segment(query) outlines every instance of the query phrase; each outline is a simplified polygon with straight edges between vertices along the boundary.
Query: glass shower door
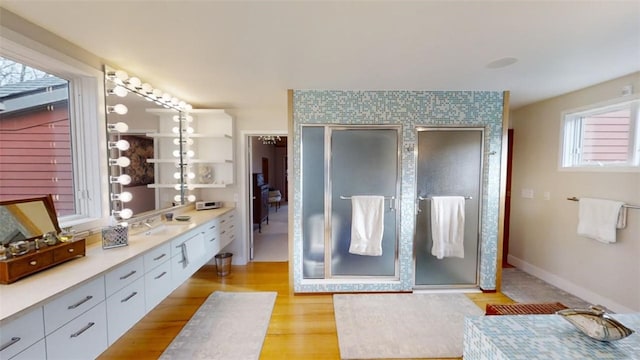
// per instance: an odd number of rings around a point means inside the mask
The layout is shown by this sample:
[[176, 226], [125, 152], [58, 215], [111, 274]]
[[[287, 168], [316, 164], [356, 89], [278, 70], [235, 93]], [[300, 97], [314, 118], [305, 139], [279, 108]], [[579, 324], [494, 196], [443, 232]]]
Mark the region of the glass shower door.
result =
[[[420, 128], [418, 132], [418, 151], [416, 171], [416, 190], [418, 210], [416, 217], [416, 225], [414, 246], [415, 260], [415, 287], [473, 287], [478, 285], [478, 262], [479, 246], [483, 145], [483, 129], [472, 128], [467, 129]], [[429, 199], [433, 196], [465, 196], [464, 241], [464, 258], [450, 257], [439, 259], [431, 253], [433, 242], [431, 234], [431, 204]]]
[[[397, 245], [398, 241], [396, 201], [399, 188], [398, 163], [399, 154], [398, 150], [399, 128], [332, 128], [331, 133], [331, 151], [329, 168], [331, 208], [331, 277], [358, 276], [397, 277]], [[364, 256], [349, 253], [351, 234], [352, 207], [350, 198], [356, 195], [376, 195], [385, 196], [384, 227], [382, 242], [382, 256]]]

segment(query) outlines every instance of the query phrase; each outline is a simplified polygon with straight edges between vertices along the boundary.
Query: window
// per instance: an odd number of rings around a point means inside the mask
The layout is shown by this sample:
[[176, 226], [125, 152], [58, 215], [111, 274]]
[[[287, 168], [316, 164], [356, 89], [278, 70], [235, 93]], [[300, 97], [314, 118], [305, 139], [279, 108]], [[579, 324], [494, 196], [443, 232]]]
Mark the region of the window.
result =
[[633, 170], [640, 171], [640, 134], [639, 129], [640, 101], [637, 96], [621, 99], [604, 104], [597, 105], [582, 109], [563, 113], [563, 126], [561, 164], [561, 168], [568, 169], [582, 169]]
[[105, 165], [104, 152], [99, 149], [104, 143], [104, 121], [99, 121], [99, 98], [102, 73], [52, 50], [43, 48], [38, 51], [4, 38], [0, 41], [0, 199], [5, 200], [40, 196], [52, 194], [60, 226], [84, 225], [78, 228], [96, 227], [103, 217], [100, 175], [105, 173], [100, 167]]

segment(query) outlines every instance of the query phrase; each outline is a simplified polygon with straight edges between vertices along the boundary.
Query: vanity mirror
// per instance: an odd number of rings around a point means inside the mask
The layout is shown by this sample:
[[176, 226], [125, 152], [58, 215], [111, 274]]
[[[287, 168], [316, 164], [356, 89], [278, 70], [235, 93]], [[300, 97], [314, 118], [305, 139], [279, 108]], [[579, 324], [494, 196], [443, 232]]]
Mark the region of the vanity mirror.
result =
[[169, 208], [186, 203], [184, 164], [185, 151], [183, 135], [187, 128], [187, 113], [191, 106], [122, 71], [105, 66], [105, 87], [107, 111], [107, 126], [111, 211], [120, 221], [146, 213]]
[[0, 202], [0, 284], [8, 284], [29, 275], [85, 255], [86, 247], [85, 238], [65, 237], [58, 224], [57, 217], [52, 198], [49, 196], [21, 199]]
[[7, 201], [0, 201], [0, 243], [3, 247], [11, 242], [15, 242], [23, 240], [32, 240], [53, 231], [57, 234], [61, 231], [59, 227], [51, 196], [40, 197]]

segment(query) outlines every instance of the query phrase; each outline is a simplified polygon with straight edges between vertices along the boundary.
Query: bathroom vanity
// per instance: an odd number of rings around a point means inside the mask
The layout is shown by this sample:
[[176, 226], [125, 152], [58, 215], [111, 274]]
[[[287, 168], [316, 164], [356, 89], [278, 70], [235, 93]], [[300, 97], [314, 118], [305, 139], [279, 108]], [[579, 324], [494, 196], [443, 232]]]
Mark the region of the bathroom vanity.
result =
[[86, 245], [86, 256], [27, 277], [9, 285], [0, 285], [0, 359], [22, 359], [45, 358], [50, 359], [95, 358], [180, 285], [236, 237], [235, 211], [232, 207], [205, 211], [190, 211], [184, 214], [191, 217], [188, 222], [164, 222], [153, 230], [129, 236], [129, 246], [103, 250], [99, 241]]

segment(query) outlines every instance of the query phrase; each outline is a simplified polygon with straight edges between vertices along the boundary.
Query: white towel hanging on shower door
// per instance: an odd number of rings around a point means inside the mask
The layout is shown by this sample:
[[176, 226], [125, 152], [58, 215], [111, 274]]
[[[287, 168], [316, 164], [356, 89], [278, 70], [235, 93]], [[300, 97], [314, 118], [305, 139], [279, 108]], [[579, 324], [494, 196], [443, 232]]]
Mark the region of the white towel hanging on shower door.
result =
[[384, 229], [384, 196], [352, 196], [352, 215], [351, 238], [349, 252], [353, 254], [371, 256], [382, 256], [382, 240]]
[[464, 233], [465, 217], [464, 210], [465, 200], [463, 196], [435, 196], [431, 198], [431, 225], [433, 244], [431, 253], [439, 259], [446, 257], [455, 257], [464, 258]]

